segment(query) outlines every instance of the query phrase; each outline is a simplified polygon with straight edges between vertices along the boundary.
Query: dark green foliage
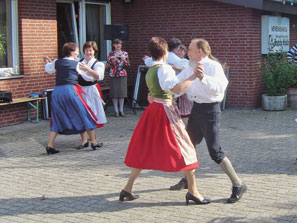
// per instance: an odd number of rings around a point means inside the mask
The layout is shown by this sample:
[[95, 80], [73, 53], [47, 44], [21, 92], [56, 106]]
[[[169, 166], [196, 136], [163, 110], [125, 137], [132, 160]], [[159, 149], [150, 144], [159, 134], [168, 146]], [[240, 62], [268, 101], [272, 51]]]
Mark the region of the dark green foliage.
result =
[[268, 96], [276, 96], [285, 95], [289, 87], [297, 86], [297, 69], [294, 63], [288, 63], [285, 53], [275, 53], [273, 54], [268, 54], [267, 57], [263, 58], [262, 71], [262, 80]]

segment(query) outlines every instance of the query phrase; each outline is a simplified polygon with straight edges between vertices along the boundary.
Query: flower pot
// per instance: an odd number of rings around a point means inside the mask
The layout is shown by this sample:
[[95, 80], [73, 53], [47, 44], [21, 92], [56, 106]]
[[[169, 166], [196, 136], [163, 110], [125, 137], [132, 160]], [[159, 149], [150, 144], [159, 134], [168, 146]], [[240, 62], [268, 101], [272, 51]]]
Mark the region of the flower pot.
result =
[[289, 88], [287, 92], [288, 100], [288, 107], [295, 108], [296, 110], [297, 106], [297, 88]]
[[286, 110], [287, 108], [287, 95], [279, 96], [268, 96], [265, 94], [263, 94], [262, 97], [262, 108], [263, 110], [272, 111], [279, 111]]

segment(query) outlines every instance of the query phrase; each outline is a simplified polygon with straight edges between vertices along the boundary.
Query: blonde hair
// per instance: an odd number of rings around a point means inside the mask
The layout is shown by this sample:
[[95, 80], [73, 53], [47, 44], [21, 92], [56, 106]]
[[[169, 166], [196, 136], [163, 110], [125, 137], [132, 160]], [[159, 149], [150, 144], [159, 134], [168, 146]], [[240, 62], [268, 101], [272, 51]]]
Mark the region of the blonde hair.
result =
[[211, 52], [211, 48], [209, 44], [206, 40], [202, 39], [193, 39], [192, 41], [196, 43], [197, 48], [202, 50], [204, 54], [206, 54], [209, 58], [213, 60], [218, 61], [212, 54]]

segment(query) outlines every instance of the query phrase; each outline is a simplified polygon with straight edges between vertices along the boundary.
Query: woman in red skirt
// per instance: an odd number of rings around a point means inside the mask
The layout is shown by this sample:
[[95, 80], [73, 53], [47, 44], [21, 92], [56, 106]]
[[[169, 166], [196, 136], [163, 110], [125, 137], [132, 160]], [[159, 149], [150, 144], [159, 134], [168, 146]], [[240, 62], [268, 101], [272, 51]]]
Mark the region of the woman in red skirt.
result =
[[[149, 169], [170, 172], [184, 171], [188, 180], [188, 192], [186, 195], [186, 204], [191, 200], [198, 204], [208, 204], [211, 200], [203, 198], [196, 188], [195, 175], [195, 170], [198, 166], [196, 151], [186, 131], [184, 123], [181, 119], [176, 105], [173, 99], [173, 93], [179, 94], [185, 91], [191, 85], [197, 74], [195, 72], [192, 76], [180, 83], [179, 83], [174, 71], [171, 66], [166, 64], [166, 60], [168, 55], [168, 47], [167, 43], [163, 38], [153, 37], [149, 44], [149, 51], [154, 61], [153, 65], [148, 71], [146, 75], [146, 81], [152, 102], [146, 109], [140, 119], [135, 129], [128, 148], [125, 160], [125, 164], [132, 168], [130, 176], [126, 185], [119, 195], [119, 201], [138, 199], [138, 196], [132, 194], [132, 189], [135, 179], [143, 169]], [[202, 72], [202, 68], [199, 67], [196, 72]]]

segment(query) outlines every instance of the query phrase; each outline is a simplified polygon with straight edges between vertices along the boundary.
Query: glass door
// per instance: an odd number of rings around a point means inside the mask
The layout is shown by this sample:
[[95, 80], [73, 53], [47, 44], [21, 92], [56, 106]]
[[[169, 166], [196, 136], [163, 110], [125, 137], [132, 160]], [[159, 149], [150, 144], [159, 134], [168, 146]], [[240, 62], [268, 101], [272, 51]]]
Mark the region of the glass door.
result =
[[61, 50], [63, 46], [66, 42], [73, 42], [78, 44], [78, 37], [77, 26], [76, 17], [78, 16], [76, 13], [77, 9], [74, 7], [78, 8], [77, 4], [73, 3], [57, 3], [56, 8], [57, 6], [57, 15], [58, 35], [58, 51], [59, 59], [62, 55], [61, 54]]

